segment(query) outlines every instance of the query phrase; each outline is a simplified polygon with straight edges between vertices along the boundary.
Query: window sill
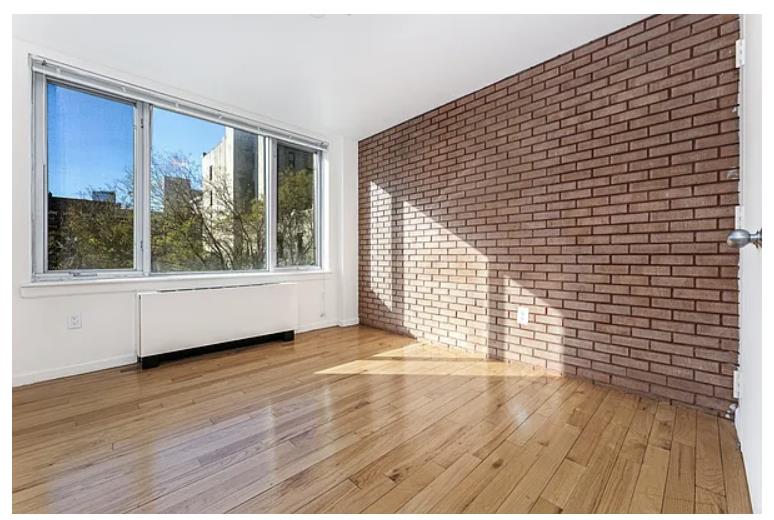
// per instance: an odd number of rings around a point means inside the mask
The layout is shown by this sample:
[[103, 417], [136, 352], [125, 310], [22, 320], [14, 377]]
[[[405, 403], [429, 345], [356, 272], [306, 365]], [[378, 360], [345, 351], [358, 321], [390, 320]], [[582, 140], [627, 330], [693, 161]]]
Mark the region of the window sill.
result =
[[30, 282], [20, 285], [20, 295], [24, 298], [32, 298], [88, 294], [131, 292], [219, 287], [250, 284], [310, 281], [327, 279], [336, 275], [332, 271], [316, 269], [315, 270], [281, 271], [254, 273], [219, 273], [146, 276], [115, 278], [87, 279], [45, 280]]

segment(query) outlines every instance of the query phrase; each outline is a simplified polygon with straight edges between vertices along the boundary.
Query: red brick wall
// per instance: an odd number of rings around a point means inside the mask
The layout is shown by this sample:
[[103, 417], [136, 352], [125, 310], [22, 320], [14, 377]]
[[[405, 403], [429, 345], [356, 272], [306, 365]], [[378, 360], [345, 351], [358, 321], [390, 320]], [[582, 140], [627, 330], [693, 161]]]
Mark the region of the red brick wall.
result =
[[[723, 244], [726, 232], [733, 227], [738, 194], [738, 74], [733, 57], [739, 26], [736, 15], [653, 16], [359, 142], [360, 207], [360, 323], [545, 367], [724, 413], [732, 402], [732, 373], [738, 360], [737, 253]], [[529, 307], [529, 325], [516, 324], [517, 307]]]

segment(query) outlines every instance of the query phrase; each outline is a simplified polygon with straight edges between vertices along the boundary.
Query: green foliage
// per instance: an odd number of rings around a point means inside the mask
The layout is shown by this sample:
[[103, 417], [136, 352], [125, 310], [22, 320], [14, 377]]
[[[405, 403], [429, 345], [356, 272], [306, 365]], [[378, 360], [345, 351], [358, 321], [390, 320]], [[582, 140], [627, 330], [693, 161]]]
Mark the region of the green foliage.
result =
[[133, 231], [134, 227], [132, 211], [112, 203], [75, 200], [61, 208], [62, 225], [49, 227], [49, 268], [53, 270], [94, 269], [131, 269], [133, 265]]
[[[264, 194], [234, 193], [236, 182], [225, 174], [202, 182], [199, 165], [186, 155], [154, 152], [151, 161], [151, 238], [152, 272], [240, 270], [263, 269], [266, 265], [266, 206]], [[57, 204], [63, 207], [49, 222], [49, 269], [65, 270], [97, 268], [108, 269], [132, 269], [134, 252], [133, 175], [129, 171], [124, 180], [99, 190], [116, 193], [116, 203], [92, 201], [85, 192], [80, 199], [58, 199]], [[277, 259], [280, 266], [313, 264], [315, 260], [314, 225], [314, 175], [310, 169], [295, 170], [286, 169], [278, 174], [277, 237]]]
[[134, 227], [133, 212], [134, 192], [132, 183], [130, 178], [114, 184], [104, 191], [112, 191], [116, 196], [116, 202], [98, 201], [89, 200], [92, 191], [82, 194], [82, 199], [66, 199], [49, 197], [48, 234], [48, 264], [50, 270], [101, 269], [132, 269], [134, 256]]
[[236, 193], [227, 176], [218, 177], [201, 185], [198, 169], [187, 157], [176, 154], [155, 154], [152, 160], [152, 177], [151, 181], [152, 201], [151, 226], [152, 268], [156, 272], [238, 270], [261, 269], [265, 267], [265, 203], [263, 195]]
[[315, 263], [314, 218], [313, 206], [314, 202], [314, 172], [309, 169], [295, 170], [288, 168], [278, 173], [277, 237], [277, 263], [281, 266], [310, 265]]

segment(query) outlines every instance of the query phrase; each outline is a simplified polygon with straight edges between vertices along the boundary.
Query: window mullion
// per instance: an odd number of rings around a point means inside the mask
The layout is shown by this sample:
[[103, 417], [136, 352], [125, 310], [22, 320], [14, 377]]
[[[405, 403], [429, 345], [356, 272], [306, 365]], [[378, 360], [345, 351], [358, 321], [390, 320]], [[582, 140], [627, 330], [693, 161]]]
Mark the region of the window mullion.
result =
[[133, 271], [142, 271], [143, 262], [142, 259], [142, 230], [143, 196], [142, 184], [140, 181], [140, 174], [142, 162], [142, 110], [141, 103], [138, 102], [134, 104], [134, 130], [133, 134], [134, 140], [133, 144], [134, 148], [133, 170], [132, 174], [133, 194], [133, 224], [134, 260]]
[[277, 222], [276, 218], [277, 194], [277, 143], [275, 139], [266, 137], [267, 147], [266, 153], [268, 170], [267, 195], [266, 195], [268, 242], [267, 240], [268, 260], [268, 267], [269, 271], [275, 270], [277, 265]]
[[138, 214], [138, 227], [136, 236], [139, 243], [140, 261], [139, 270], [144, 275], [149, 275], [151, 268], [151, 174], [150, 170], [151, 152], [151, 109], [149, 103], [139, 102], [138, 107], [140, 114], [140, 123], [139, 141], [137, 145], [139, 159], [136, 171], [136, 182], [139, 205], [136, 210]]

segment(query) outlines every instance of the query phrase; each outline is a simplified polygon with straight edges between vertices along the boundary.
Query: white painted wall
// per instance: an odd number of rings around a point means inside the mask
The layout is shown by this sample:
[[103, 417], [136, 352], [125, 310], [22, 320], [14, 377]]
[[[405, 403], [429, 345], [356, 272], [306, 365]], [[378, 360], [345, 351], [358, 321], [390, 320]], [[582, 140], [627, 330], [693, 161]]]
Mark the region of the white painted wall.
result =
[[[740, 366], [739, 371], [740, 393], [736, 424], [747, 473], [753, 509], [757, 513], [762, 512], [762, 396], [762, 250], [749, 245], [740, 250]], [[762, 100], [762, 38], [761, 15], [744, 15], [742, 21], [743, 37], [745, 41], [746, 59], [741, 71], [742, 84], [741, 99], [741, 227], [753, 233], [762, 227], [762, 128], [761, 124]]]
[[[12, 243], [13, 259], [13, 319], [13, 384], [18, 385], [135, 362], [136, 356], [135, 319], [137, 291], [167, 288], [182, 288], [281, 280], [294, 281], [299, 285], [299, 331], [357, 323], [357, 146], [355, 140], [318, 133], [277, 121], [263, 121], [320, 137], [330, 142], [325, 192], [323, 225], [328, 238], [323, 249], [325, 272], [278, 275], [222, 275], [215, 277], [180, 276], [127, 281], [86, 281], [40, 284], [31, 284], [31, 79], [27, 56], [33, 53], [221, 109], [232, 109], [207, 100], [135, 77], [125, 71], [116, 71], [102, 64], [90, 63], [14, 38], [12, 55], [13, 107], [13, 168], [12, 183], [13, 227]], [[75, 312], [82, 315], [82, 329], [67, 329], [67, 317]], [[196, 85], [188, 85], [188, 91], [196, 93]], [[213, 309], [213, 319], [217, 321], [217, 309]], [[257, 118], [254, 114], [243, 112], [245, 116]]]

